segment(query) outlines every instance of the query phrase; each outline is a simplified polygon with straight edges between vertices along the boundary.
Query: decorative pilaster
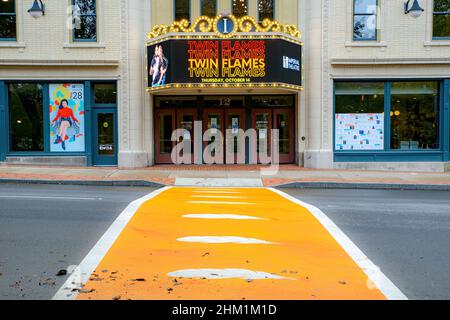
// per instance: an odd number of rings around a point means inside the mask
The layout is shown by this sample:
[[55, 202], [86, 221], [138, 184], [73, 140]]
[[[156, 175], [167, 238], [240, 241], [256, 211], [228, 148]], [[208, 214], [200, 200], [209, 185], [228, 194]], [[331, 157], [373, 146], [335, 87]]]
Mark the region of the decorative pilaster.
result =
[[120, 91], [121, 92], [118, 116], [120, 125], [119, 151], [125, 151], [129, 150], [129, 121], [130, 113], [129, 90], [129, 60], [128, 53], [129, 55], [128, 34], [129, 36], [128, 27], [128, 0], [121, 0], [121, 19], [120, 23], [121, 25], [120, 32], [121, 43], [120, 60], [121, 68]]

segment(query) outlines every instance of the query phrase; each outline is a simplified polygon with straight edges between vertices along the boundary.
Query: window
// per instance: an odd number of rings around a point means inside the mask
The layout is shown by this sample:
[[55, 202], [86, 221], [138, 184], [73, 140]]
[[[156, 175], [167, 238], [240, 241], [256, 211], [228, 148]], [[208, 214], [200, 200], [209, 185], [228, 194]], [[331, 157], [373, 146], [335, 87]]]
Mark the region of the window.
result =
[[117, 91], [116, 84], [112, 83], [110, 84], [94, 84], [94, 98], [95, 104], [116, 104], [117, 102]]
[[274, 0], [258, 0], [258, 5], [259, 21], [264, 21], [264, 19], [274, 20]]
[[287, 107], [293, 107], [295, 104], [294, 100], [294, 96], [256, 96], [252, 97], [252, 105], [256, 108], [269, 108], [276, 107], [274, 108]]
[[450, 38], [450, 0], [434, 0], [433, 23], [433, 38]]
[[17, 39], [16, 30], [16, 11], [15, 0], [1, 0], [0, 3], [0, 40], [7, 40], [14, 41]]
[[217, 13], [217, 0], [200, 0], [201, 4], [201, 14], [202, 16], [215, 17]]
[[440, 139], [439, 134], [440, 126], [439, 97], [439, 81], [393, 81], [391, 82], [335, 82], [335, 151], [342, 151], [384, 151], [403, 151], [436, 150], [440, 148]]
[[408, 150], [431, 149], [439, 149], [439, 123], [438, 82], [394, 82], [391, 86], [391, 149]]
[[18, 83], [9, 85], [9, 101], [10, 145], [10, 151], [17, 152], [44, 151], [44, 147], [43, 102], [43, 86], [40, 84], [22, 84]]
[[175, 21], [179, 21], [184, 19], [190, 21], [190, 0], [176, 0], [174, 1], [175, 9]]
[[93, 42], [97, 41], [97, 19], [96, 0], [72, 0], [73, 8], [73, 41], [76, 42], [90, 41]]
[[353, 30], [353, 40], [366, 40], [373, 41], [377, 40], [377, 26], [378, 4], [378, 0], [354, 0]]
[[385, 86], [383, 82], [348, 82], [346, 83], [336, 83], [335, 90], [335, 150], [384, 150], [384, 96]]
[[237, 17], [240, 17], [248, 15], [248, 0], [232, 0], [232, 3], [233, 15]]

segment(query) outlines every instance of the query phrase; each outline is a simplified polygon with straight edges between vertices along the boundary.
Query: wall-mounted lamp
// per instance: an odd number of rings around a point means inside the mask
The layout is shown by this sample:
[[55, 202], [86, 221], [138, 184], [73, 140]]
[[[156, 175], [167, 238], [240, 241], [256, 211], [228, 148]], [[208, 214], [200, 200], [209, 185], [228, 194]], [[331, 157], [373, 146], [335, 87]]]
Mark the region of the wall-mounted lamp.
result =
[[410, 7], [410, 4], [411, 0], [409, 0], [405, 3], [404, 8], [405, 6], [405, 14], [410, 14], [412, 17], [417, 18], [421, 16], [421, 15], [424, 11], [424, 9], [419, 6], [418, 0], [413, 0], [413, 3]]
[[42, 1], [40, 0], [34, 0], [34, 2], [32, 6], [28, 11], [28, 12], [32, 17], [37, 19], [38, 18], [43, 17], [41, 16], [45, 15], [45, 7]]

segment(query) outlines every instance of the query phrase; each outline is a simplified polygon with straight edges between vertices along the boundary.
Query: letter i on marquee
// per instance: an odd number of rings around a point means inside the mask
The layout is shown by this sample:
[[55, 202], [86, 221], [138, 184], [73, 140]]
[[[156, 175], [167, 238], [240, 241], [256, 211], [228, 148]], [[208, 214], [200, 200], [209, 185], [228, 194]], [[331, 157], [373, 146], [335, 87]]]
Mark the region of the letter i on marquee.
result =
[[223, 33], [226, 34], [228, 33], [227, 27], [227, 23], [228, 19], [226, 18], [224, 18], [223, 21], [224, 22], [223, 25], [224, 30], [223, 28]]
[[218, 30], [219, 32], [223, 34], [228, 34], [234, 31], [234, 24], [232, 20], [226, 17], [222, 17], [218, 22], [218, 26], [217, 24]]

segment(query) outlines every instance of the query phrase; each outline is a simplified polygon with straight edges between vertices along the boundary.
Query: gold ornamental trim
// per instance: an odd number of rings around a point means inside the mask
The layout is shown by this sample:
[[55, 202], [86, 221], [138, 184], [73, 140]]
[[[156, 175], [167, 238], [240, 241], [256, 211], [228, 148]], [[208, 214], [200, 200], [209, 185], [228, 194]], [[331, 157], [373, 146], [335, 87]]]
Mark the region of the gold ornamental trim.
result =
[[148, 92], [153, 92], [171, 89], [196, 89], [215, 88], [219, 89], [228, 88], [236, 88], [243, 89], [241, 88], [251, 89], [255, 89], [262, 88], [266, 89], [270, 88], [275, 89], [283, 89], [295, 92], [304, 90], [303, 86], [292, 85], [280, 82], [275, 82], [271, 83], [217, 83], [219, 84], [213, 83], [212, 84], [198, 83], [168, 84], [156, 87], [147, 87], [146, 90]]
[[[170, 25], [162, 25], [154, 26], [152, 30], [148, 33], [148, 40], [153, 39], [157, 37], [172, 33], [215, 33], [217, 37], [226, 39], [234, 36], [238, 33], [268, 33], [272, 32], [283, 33], [296, 38], [301, 38], [301, 33], [295, 25], [285, 25], [269, 19], [265, 19], [260, 23], [254, 18], [250, 16], [245, 16], [238, 18], [232, 15], [225, 16], [223, 15], [219, 15], [214, 18], [205, 16], [198, 17], [192, 24], [186, 19], [174, 22]], [[226, 34], [219, 32], [217, 27], [218, 23], [223, 18], [230, 19], [234, 25], [234, 30], [231, 32]]]

